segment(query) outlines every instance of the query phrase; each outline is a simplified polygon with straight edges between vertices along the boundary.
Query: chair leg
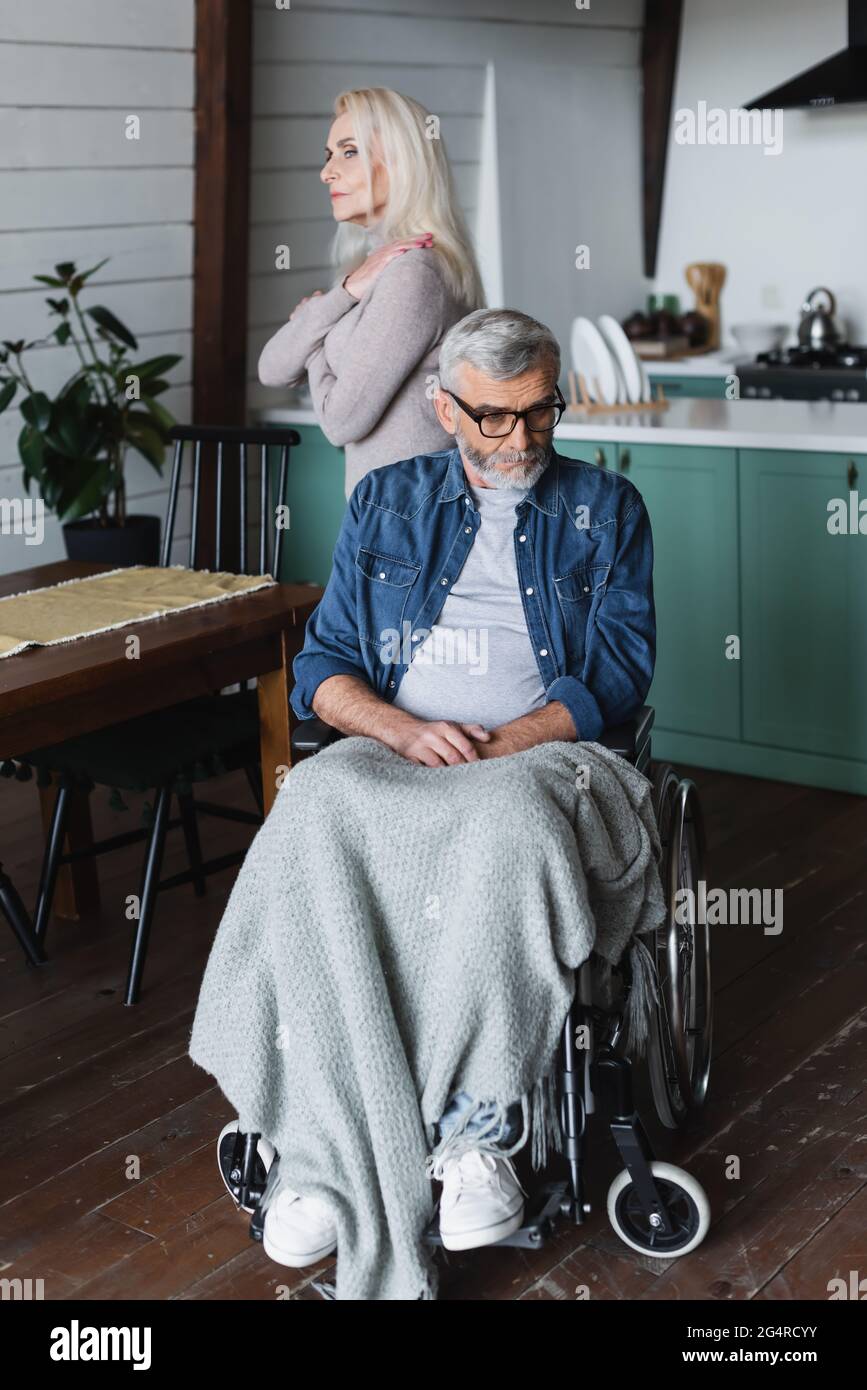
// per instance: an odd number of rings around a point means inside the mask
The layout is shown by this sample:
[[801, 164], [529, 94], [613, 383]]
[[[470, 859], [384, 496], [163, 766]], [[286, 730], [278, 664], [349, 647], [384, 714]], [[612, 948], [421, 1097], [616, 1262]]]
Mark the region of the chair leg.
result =
[[202, 897], [206, 892], [206, 878], [202, 870], [203, 863], [198, 828], [194, 797], [191, 793], [183, 793], [177, 792], [177, 799], [190, 868], [193, 874], [193, 884], [196, 897]]
[[45, 962], [45, 955], [41, 945], [30, 924], [25, 907], [12, 881], [0, 866], [0, 908], [8, 920], [11, 927], [31, 964], [38, 965]]
[[44, 943], [54, 897], [60, 858], [66, 835], [66, 825], [70, 794], [70, 783], [61, 777], [52, 814], [39, 882], [34, 930], [39, 943]]
[[169, 807], [172, 793], [172, 783], [168, 782], [156, 792], [152, 829], [148, 839], [139, 905], [139, 916], [131, 956], [124, 1003], [132, 1006], [138, 1001], [151, 924], [158, 894]]
[[245, 764], [244, 770], [246, 774], [253, 796], [260, 814], [264, 817], [264, 801], [262, 784], [261, 769], [259, 763], [253, 764]]

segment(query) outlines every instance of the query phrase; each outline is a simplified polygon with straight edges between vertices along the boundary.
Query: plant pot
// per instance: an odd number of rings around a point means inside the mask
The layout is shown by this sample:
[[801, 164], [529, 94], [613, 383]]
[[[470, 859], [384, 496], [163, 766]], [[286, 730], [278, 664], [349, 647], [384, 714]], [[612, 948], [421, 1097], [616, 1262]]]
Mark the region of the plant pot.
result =
[[159, 564], [161, 517], [154, 515], [133, 514], [128, 516], [123, 526], [116, 525], [102, 526], [91, 517], [62, 525], [68, 559], [93, 563], [103, 563], [118, 567], [141, 565], [155, 566]]

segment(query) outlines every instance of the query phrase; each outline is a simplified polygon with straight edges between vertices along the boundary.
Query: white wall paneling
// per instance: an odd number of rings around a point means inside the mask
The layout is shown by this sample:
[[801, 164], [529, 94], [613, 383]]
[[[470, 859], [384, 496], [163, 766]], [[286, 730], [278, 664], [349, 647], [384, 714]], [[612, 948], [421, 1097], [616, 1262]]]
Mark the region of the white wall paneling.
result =
[[[57, 261], [72, 260], [83, 270], [110, 258], [82, 295], [82, 305], [105, 303], [138, 337], [142, 358], [177, 351], [184, 359], [170, 375], [173, 387], [162, 399], [179, 420], [188, 421], [191, 407], [194, 138], [194, 0], [75, 0], [39, 0], [38, 5], [0, 0], [0, 338], [41, 338], [55, 325], [43, 301], [52, 291], [33, 282], [34, 274], [51, 272]], [[165, 513], [167, 484], [140, 455], [130, 453], [126, 467], [130, 510]], [[0, 573], [63, 557], [60, 525], [49, 517], [44, 544], [37, 550], [15, 535], [0, 537]], [[16, 456], [21, 415], [14, 407], [0, 416], [0, 497], [22, 496], [21, 468]], [[77, 367], [75, 351], [51, 346], [31, 352], [26, 363], [33, 382], [53, 394]], [[179, 520], [178, 550], [183, 533], [189, 534], [189, 488]], [[140, 118], [140, 139], [126, 137], [130, 115]]]

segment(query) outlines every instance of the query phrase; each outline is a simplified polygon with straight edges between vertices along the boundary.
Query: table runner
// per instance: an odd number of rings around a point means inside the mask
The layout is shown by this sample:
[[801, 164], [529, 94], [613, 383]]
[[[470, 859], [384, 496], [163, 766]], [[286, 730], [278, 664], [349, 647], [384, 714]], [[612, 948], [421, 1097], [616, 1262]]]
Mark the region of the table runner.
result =
[[189, 569], [181, 565], [166, 567], [133, 566], [71, 580], [0, 599], [0, 660], [34, 646], [54, 645], [182, 611], [223, 601], [276, 583], [270, 575], [245, 575]]

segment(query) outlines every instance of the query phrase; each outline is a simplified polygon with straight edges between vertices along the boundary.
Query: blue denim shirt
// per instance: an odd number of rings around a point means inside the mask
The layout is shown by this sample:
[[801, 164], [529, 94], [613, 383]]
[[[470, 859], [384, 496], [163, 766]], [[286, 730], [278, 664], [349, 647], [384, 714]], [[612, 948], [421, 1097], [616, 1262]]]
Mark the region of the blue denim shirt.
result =
[[[651, 682], [655, 656], [655, 619], [652, 584], [652, 536], [641, 494], [623, 475], [552, 452], [549, 466], [516, 508], [514, 543], [521, 597], [529, 635], [548, 700], [559, 700], [570, 711], [579, 740], [594, 741], [604, 729], [631, 717], [644, 702]], [[293, 664], [292, 709], [300, 719], [313, 717], [312, 699], [321, 681], [345, 673], [365, 680], [379, 697], [392, 702], [419, 642], [411, 642], [414, 632], [431, 630], [473, 544], [481, 518], [468, 489], [459, 450], [454, 448], [390, 464], [364, 475], [351, 493], [336, 544], [332, 572], [323, 597], [308, 621], [304, 645]]]

